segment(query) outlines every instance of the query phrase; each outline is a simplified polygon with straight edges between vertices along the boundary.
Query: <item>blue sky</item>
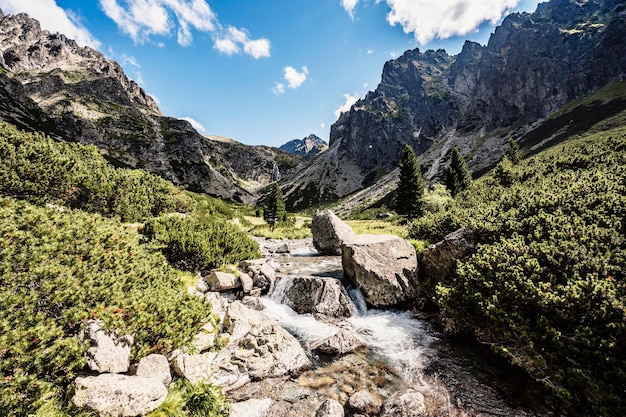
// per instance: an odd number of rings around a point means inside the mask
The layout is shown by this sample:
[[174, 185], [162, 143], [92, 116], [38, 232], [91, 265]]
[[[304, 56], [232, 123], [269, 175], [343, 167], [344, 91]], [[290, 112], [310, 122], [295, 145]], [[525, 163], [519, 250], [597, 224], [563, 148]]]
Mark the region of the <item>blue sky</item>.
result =
[[136, 81], [157, 100], [162, 111], [166, 115], [190, 120], [201, 133], [229, 137], [247, 144], [278, 146], [290, 140], [314, 134], [328, 141], [331, 124], [337, 119], [339, 112], [377, 86], [385, 62], [400, 55], [406, 50], [418, 47], [422, 50], [444, 48], [451, 54], [458, 54], [466, 38], [485, 44], [496, 26], [509, 11], [534, 11], [539, 0], [0, 0], [0, 8], [6, 13], [26, 12], [41, 21], [43, 29], [64, 33], [81, 44], [92, 46], [122, 65], [128, 76]]

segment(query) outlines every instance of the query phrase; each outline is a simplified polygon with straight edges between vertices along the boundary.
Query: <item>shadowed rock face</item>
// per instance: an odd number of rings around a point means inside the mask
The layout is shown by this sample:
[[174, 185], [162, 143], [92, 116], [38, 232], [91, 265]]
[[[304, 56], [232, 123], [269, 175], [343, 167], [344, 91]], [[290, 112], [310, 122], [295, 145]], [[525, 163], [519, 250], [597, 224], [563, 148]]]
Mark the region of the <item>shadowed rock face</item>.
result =
[[[443, 50], [422, 52], [418, 49], [407, 51], [400, 57], [385, 64], [379, 86], [341, 116], [331, 128], [329, 150], [318, 157], [315, 163], [325, 169], [308, 168], [308, 179], [304, 175], [298, 178], [299, 186], [287, 187], [287, 202], [296, 206], [301, 198], [309, 198], [315, 203], [334, 195], [338, 199], [370, 185], [397, 166], [404, 144], [410, 144], [418, 154], [427, 179], [437, 178], [445, 166], [452, 148], [457, 146], [468, 160], [471, 171], [480, 171], [497, 162], [506, 149], [506, 143], [510, 137], [520, 138], [535, 122], [545, 118], [567, 103], [626, 76], [626, 7], [617, 0], [593, 0], [582, 2], [567, 0], [553, 0], [540, 5], [535, 13], [512, 14], [498, 27], [486, 46], [467, 41], [460, 54], [451, 57]], [[319, 191], [319, 197], [309, 193], [313, 187]]]

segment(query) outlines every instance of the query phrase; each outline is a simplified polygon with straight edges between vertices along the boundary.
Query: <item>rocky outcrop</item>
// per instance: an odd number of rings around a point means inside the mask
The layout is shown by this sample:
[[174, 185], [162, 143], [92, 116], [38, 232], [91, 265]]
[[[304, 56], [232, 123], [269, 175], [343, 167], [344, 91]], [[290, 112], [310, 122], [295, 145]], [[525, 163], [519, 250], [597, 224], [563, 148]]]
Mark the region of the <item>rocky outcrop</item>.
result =
[[526, 134], [536, 128], [534, 124], [553, 114], [564, 105], [626, 76], [626, 15], [623, 4], [617, 0], [554, 0], [539, 4], [536, 13], [518, 13], [506, 17], [485, 46], [468, 41], [457, 56], [448, 55], [444, 50], [430, 51], [410, 50], [384, 65], [380, 85], [340, 116], [331, 128], [329, 150], [320, 155], [312, 164], [298, 171], [293, 181], [285, 181], [285, 198], [289, 206], [300, 207], [310, 204], [340, 199], [368, 186], [397, 167], [404, 144], [410, 144], [419, 156], [421, 165], [429, 168], [425, 173], [426, 180], [438, 180], [449, 159], [451, 150], [456, 146], [468, 160], [469, 168], [474, 172], [481, 172], [497, 163], [505, 151], [509, 137], [518, 140], [523, 148]]
[[341, 247], [344, 242], [347, 242], [353, 238], [355, 234], [351, 227], [345, 223], [330, 210], [325, 210], [315, 215], [312, 220], [311, 229], [313, 237], [313, 243], [315, 247], [320, 254], [335, 255], [341, 255]]
[[339, 279], [324, 277], [281, 277], [277, 279], [275, 290], [271, 293], [271, 297], [275, 300], [288, 306], [299, 314], [319, 314], [334, 318], [351, 317], [350, 302], [348, 298], [342, 291], [342, 285]]
[[386, 399], [382, 406], [380, 417], [426, 417], [430, 416], [426, 408], [424, 396], [418, 391], [411, 388], [394, 393], [393, 395]]
[[87, 340], [91, 346], [85, 354], [89, 368], [94, 371], [102, 373], [123, 373], [128, 371], [130, 364], [130, 356], [133, 339], [131, 335], [120, 336], [114, 331], [104, 329], [102, 321], [96, 320], [89, 320], [80, 336], [80, 340]]
[[335, 334], [326, 338], [311, 343], [309, 347], [313, 351], [329, 355], [341, 355], [352, 352], [365, 345], [359, 339], [348, 331], [344, 329], [339, 329]]
[[358, 235], [355, 239], [342, 245], [342, 263], [345, 277], [353, 282], [360, 288], [367, 303], [374, 307], [383, 307], [396, 305], [409, 300], [416, 295], [418, 264], [415, 250], [408, 241], [393, 235]]
[[167, 388], [159, 381], [154, 379], [114, 374], [103, 374], [96, 377], [80, 377], [75, 380], [74, 387], [74, 394], [72, 401], [77, 407], [85, 407], [95, 411], [103, 416], [120, 417], [145, 415], [157, 408], [165, 399], [167, 395]]
[[325, 141], [313, 134], [303, 139], [295, 139], [279, 147], [279, 149], [291, 154], [302, 156], [314, 156], [328, 149], [328, 145]]
[[244, 401], [231, 404], [232, 410], [229, 417], [265, 417], [270, 415], [268, 412], [274, 403], [274, 401], [270, 399], [252, 399]]
[[468, 229], [462, 228], [446, 236], [443, 240], [424, 249], [420, 262], [420, 276], [423, 281], [428, 283], [432, 286], [443, 279], [452, 275], [456, 261], [461, 259], [472, 253], [476, 247], [475, 239], [472, 231]]

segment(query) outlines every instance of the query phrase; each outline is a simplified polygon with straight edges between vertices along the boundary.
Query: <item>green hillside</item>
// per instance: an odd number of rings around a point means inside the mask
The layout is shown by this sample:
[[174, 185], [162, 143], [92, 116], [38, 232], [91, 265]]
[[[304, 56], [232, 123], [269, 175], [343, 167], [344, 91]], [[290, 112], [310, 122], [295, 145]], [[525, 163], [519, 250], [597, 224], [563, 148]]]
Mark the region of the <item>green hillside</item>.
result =
[[[195, 280], [195, 275], [176, 269], [172, 265], [192, 272], [259, 256], [257, 245], [219, 214], [211, 218], [207, 213], [218, 213], [204, 199], [201, 220], [194, 214], [198, 203], [170, 183], [145, 172], [114, 168], [101, 157], [94, 147], [56, 142], [42, 135], [22, 132], [7, 123], [0, 123], [0, 153], [3, 163], [0, 169], [0, 410], [11, 410], [11, 415], [72, 416], [81, 414], [69, 406], [68, 386], [86, 365], [84, 354], [89, 346], [76, 337], [87, 319], [101, 319], [106, 327], [134, 337], [132, 356], [136, 359], [151, 353], [166, 353], [189, 343], [200, 327], [211, 320], [211, 305], [202, 298], [189, 295], [183, 281]], [[139, 225], [122, 222], [149, 222], [152, 234], [137, 233]], [[176, 257], [182, 254], [196, 262], [186, 264]], [[196, 391], [178, 387], [188, 397]], [[177, 415], [188, 415], [183, 401], [182, 410]], [[185, 216], [167, 214], [186, 211]]]
[[524, 369], [558, 395], [570, 409], [584, 415], [626, 415], [626, 253], [626, 125], [614, 129], [573, 138], [522, 161], [517, 166], [505, 159], [491, 172], [475, 182], [471, 189], [459, 195], [449, 210], [429, 214], [414, 222], [411, 229], [411, 237], [435, 241], [459, 227], [467, 227], [475, 232], [478, 246], [475, 254], [457, 264], [454, 276], [423, 284], [422, 291], [437, 302], [444, 316], [452, 319], [457, 330], [471, 334]]

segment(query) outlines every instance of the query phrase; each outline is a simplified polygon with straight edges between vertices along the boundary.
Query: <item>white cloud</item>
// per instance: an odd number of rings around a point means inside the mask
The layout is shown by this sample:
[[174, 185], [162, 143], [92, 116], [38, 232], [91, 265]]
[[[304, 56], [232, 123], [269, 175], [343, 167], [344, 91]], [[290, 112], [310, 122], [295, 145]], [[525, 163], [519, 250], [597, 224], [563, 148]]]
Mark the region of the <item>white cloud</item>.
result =
[[[464, 35], [476, 31], [482, 23], [487, 22], [496, 23], [508, 12], [518, 4], [521, 0], [385, 0], [390, 9], [386, 19], [392, 26], [400, 25], [406, 33], [412, 33], [420, 44], [424, 45], [436, 38], [443, 39], [459, 35]], [[341, 5], [352, 18], [354, 18], [354, 10], [360, 0], [341, 0]], [[377, 4], [383, 0], [376, 0]]]
[[345, 93], [347, 94], [343, 94], [344, 100], [345, 100], [343, 104], [338, 107], [334, 112], [335, 115], [338, 119], [342, 113], [345, 112], [349, 111], [353, 104], [354, 104], [359, 100], [359, 96], [349, 94]]
[[370, 55], [374, 53], [374, 50], [370, 49], [368, 49], [367, 52], [368, 55]]
[[298, 72], [294, 67], [288, 66], [284, 68], [284, 77], [288, 84], [289, 88], [296, 89], [302, 85], [306, 80], [309, 72], [307, 67], [302, 67], [302, 72]]
[[180, 119], [188, 121], [197, 131], [202, 133], [206, 133], [206, 129], [204, 125], [199, 122], [191, 117], [187, 116]]
[[273, 93], [276, 95], [280, 95], [284, 93], [285, 91], [285, 85], [282, 83], [277, 82], [273, 88], [272, 89]]
[[326, 126], [326, 123], [324, 122], [323, 121], [320, 125], [320, 126], [323, 130]]
[[393, 26], [400, 23], [405, 33], [413, 33], [417, 41], [421, 44], [425, 44], [436, 38], [443, 39], [458, 35], [463, 35], [476, 31], [481, 24], [487, 21], [497, 23], [505, 13], [518, 4], [519, 0], [450, 0], [446, 1], [436, 0], [386, 0], [391, 10], [387, 17], [388, 22]]
[[193, 41], [192, 29], [212, 34], [214, 38], [214, 49], [227, 55], [237, 54], [242, 51], [256, 59], [270, 57], [270, 41], [264, 38], [252, 39], [246, 29], [240, 29], [230, 26], [224, 28], [206, 0], [99, 0], [101, 7], [107, 16], [113, 20], [123, 32], [130, 36], [137, 43], [142, 43], [148, 40], [153, 36], [169, 36], [175, 29], [178, 43], [183, 46], [190, 46]]
[[256, 59], [270, 57], [270, 40], [263, 38], [252, 40], [250, 39], [249, 34], [246, 29], [240, 29], [230, 26], [222, 33], [221, 37], [215, 40], [213, 48], [227, 55], [231, 55], [240, 53], [242, 49], [247, 54]]
[[359, 0], [341, 0], [341, 5], [346, 11], [349, 14], [352, 19], [354, 19], [354, 10]]
[[247, 41], [244, 45], [244, 52], [256, 59], [270, 57], [270, 40], [263, 38], [255, 40]]
[[79, 18], [69, 11], [65, 10], [57, 5], [55, 0], [0, 0], [0, 8], [6, 14], [28, 13], [32, 18], [39, 20], [43, 29], [54, 33], [59, 32], [74, 40], [81, 46], [89, 46], [95, 49], [99, 48], [101, 44], [85, 27], [81, 22]]

